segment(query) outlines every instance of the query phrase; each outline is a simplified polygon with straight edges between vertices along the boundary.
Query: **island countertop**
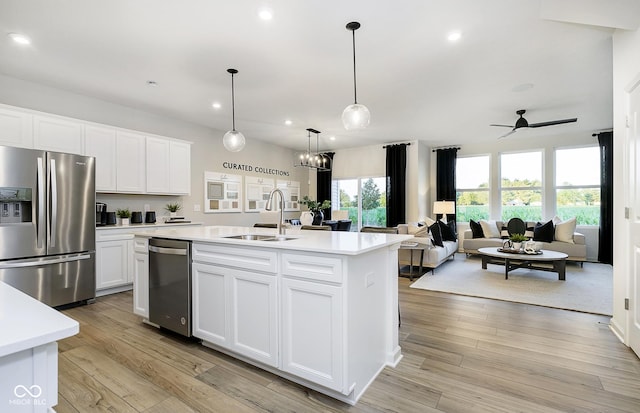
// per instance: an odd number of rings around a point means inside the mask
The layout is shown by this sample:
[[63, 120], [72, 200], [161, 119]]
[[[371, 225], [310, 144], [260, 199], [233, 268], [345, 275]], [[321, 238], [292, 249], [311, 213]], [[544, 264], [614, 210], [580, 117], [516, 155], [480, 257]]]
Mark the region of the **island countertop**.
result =
[[153, 232], [145, 232], [137, 233], [136, 236], [154, 237], [187, 240], [195, 242], [212, 242], [238, 246], [269, 248], [347, 255], [357, 255], [381, 248], [393, 245], [411, 239], [414, 235], [403, 235], [379, 233], [366, 233], [335, 231], [324, 231], [302, 230], [295, 228], [287, 228], [286, 233], [287, 240], [273, 241], [233, 239], [228, 237], [237, 235], [254, 234], [278, 236], [278, 229], [230, 226], [200, 226], [198, 227], [188, 227], [159, 229]]

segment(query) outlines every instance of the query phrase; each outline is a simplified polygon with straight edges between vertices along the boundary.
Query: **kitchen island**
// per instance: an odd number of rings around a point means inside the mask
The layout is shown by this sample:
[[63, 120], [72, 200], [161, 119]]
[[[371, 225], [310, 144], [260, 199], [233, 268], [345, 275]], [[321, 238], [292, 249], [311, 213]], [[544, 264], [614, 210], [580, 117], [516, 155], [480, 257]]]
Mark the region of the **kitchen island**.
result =
[[[285, 238], [279, 238], [276, 229], [237, 227], [211, 226], [160, 230], [150, 233], [137, 235], [137, 246], [150, 237], [192, 241], [192, 334], [205, 345], [345, 402], [355, 404], [370, 384], [385, 366], [395, 366], [401, 358], [398, 336], [399, 320], [397, 282], [398, 266], [397, 253], [400, 243], [412, 236], [391, 234], [288, 230]], [[148, 286], [134, 284], [134, 301], [148, 304]], [[144, 247], [136, 250], [138, 279], [144, 279]], [[137, 305], [134, 312], [148, 319], [148, 306]], [[243, 235], [255, 235], [254, 239], [243, 239]]]

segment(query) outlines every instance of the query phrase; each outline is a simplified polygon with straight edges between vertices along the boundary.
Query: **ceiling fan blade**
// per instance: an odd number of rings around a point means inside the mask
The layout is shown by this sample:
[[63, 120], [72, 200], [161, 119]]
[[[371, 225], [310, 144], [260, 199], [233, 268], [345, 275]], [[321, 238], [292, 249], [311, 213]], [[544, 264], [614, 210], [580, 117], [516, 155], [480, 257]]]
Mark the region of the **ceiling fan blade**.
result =
[[566, 119], [551, 121], [529, 124], [530, 129], [531, 128], [536, 128], [540, 127], [556, 125], [575, 122], [577, 121], [577, 118], [569, 118], [571, 119]]
[[510, 128], [514, 128], [514, 126], [512, 125], [495, 124], [490, 124], [489, 126], [506, 127]]
[[498, 140], [505, 138], [516, 132], [518, 130], [515, 128], [514, 127], [511, 131], [499, 137], [498, 136]]

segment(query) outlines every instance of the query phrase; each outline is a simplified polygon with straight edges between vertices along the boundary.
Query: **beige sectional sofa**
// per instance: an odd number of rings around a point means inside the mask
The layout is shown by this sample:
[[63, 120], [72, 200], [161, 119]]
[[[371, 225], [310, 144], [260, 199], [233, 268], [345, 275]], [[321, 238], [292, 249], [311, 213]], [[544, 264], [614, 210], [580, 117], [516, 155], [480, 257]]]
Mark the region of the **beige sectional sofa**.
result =
[[[453, 259], [454, 255], [458, 250], [458, 240], [454, 241], [443, 241], [443, 247], [433, 246], [424, 252], [423, 263], [422, 262], [424, 268], [433, 270], [441, 264], [449, 259]], [[398, 252], [398, 258], [400, 266], [410, 265], [411, 251], [400, 249]], [[412, 241], [423, 244], [432, 245], [431, 239], [428, 233], [427, 234], [415, 236]], [[409, 226], [411, 224], [398, 224], [398, 234], [410, 234], [414, 233], [414, 228]], [[413, 265], [419, 265], [419, 259], [414, 251], [414, 260]]]
[[[584, 234], [573, 232], [573, 243], [555, 240], [552, 242], [542, 242], [542, 249], [566, 253], [568, 256], [567, 260], [572, 261], [582, 262], [586, 261], [587, 251]], [[488, 247], [501, 247], [505, 240], [499, 237], [481, 238], [473, 238], [473, 234], [471, 229], [466, 229], [463, 234], [462, 246], [463, 250], [466, 254], [477, 254], [479, 248]], [[497, 228], [501, 229], [505, 223], [500, 221], [496, 221]], [[536, 223], [527, 223], [527, 226], [534, 226]]]

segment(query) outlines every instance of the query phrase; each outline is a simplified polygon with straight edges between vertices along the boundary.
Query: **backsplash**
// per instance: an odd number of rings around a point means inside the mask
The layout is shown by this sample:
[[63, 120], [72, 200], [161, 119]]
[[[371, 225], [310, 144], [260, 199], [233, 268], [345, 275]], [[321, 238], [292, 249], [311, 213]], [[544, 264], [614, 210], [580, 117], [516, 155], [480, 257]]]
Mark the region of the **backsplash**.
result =
[[[183, 206], [182, 197], [178, 196], [172, 196], [121, 194], [114, 194], [96, 193], [96, 202], [107, 203], [107, 211], [114, 212], [119, 208], [121, 209], [128, 208], [131, 212], [138, 211], [142, 212], [144, 217], [145, 211], [156, 211], [156, 220], [162, 221], [164, 217], [169, 217], [169, 212], [164, 207], [169, 203], [179, 203]], [[182, 209], [178, 211], [178, 215], [190, 218], [189, 211]]]

